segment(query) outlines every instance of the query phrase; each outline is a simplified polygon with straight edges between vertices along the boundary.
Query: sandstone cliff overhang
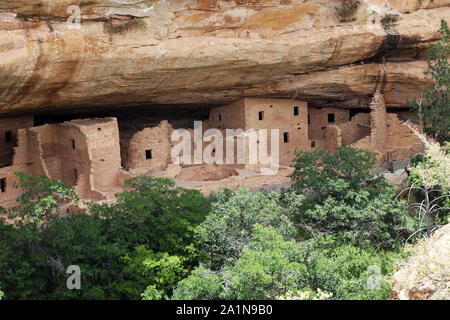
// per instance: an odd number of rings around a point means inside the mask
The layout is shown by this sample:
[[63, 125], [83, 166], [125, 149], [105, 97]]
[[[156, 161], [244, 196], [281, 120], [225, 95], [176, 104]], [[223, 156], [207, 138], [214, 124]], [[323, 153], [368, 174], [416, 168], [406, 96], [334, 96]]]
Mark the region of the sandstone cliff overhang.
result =
[[[438, 2], [421, 1], [421, 6], [414, 1], [391, 1], [392, 6], [402, 13], [397, 21], [372, 25], [367, 23], [370, 16], [369, 6], [377, 6], [387, 15], [385, 1], [371, 0], [363, 1], [352, 23], [342, 23], [336, 16], [335, 1], [270, 1], [266, 0], [244, 1], [208, 0], [174, 1], [115, 1], [97, 0], [86, 3], [79, 1], [26, 0], [18, 1], [0, 0], [0, 114], [13, 114], [98, 107], [119, 107], [135, 105], [156, 105], [193, 104], [209, 106], [229, 103], [243, 96], [258, 97], [288, 98], [308, 101], [309, 105], [358, 108], [367, 107], [371, 95], [379, 88], [384, 93], [387, 107], [407, 107], [406, 99], [413, 97], [432, 82], [422, 74], [426, 69], [424, 51], [428, 44], [438, 39], [439, 20], [450, 17], [450, 2], [446, 0]], [[81, 29], [72, 28], [66, 21], [74, 11], [66, 11], [73, 4], [80, 6]], [[119, 32], [108, 32], [108, 23], [116, 26], [127, 25], [137, 17], [145, 22], [146, 28], [118, 28]]]

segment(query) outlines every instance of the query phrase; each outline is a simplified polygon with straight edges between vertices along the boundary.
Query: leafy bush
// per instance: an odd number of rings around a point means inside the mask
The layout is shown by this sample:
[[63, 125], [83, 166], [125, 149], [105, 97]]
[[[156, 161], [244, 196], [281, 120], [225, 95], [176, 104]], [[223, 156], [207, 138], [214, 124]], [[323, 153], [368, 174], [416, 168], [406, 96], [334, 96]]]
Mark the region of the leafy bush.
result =
[[227, 290], [225, 293], [227, 299], [251, 300], [274, 299], [283, 294], [288, 290], [298, 290], [307, 287], [307, 271], [306, 267], [299, 258], [301, 257], [300, 247], [292, 240], [287, 241], [272, 227], [267, 228], [257, 224], [254, 226], [253, 239], [243, 251], [241, 257], [233, 267], [227, 267], [223, 275], [227, 282]]
[[[121, 298], [115, 285], [121, 280], [121, 272], [120, 257], [126, 254], [126, 249], [113, 242], [109, 242], [107, 237], [102, 231], [102, 220], [97, 217], [84, 214], [70, 214], [65, 217], [55, 216], [43, 226], [30, 223], [13, 226], [0, 224], [0, 280], [8, 294], [8, 299], [117, 299]], [[82, 290], [68, 290], [66, 286], [67, 275], [66, 270], [69, 265], [76, 265], [80, 267], [82, 274]]]
[[242, 188], [232, 192], [221, 190], [219, 191], [216, 202], [212, 204], [212, 208], [210, 213], [205, 220], [196, 230], [196, 236], [201, 254], [203, 263], [211, 269], [216, 270], [227, 264], [231, 264], [239, 258], [243, 249], [251, 239], [254, 226], [258, 223], [264, 226], [273, 226], [286, 239], [291, 237], [295, 234], [295, 230], [287, 214], [287, 211], [280, 204], [276, 193], [268, 194], [260, 192], [253, 194], [247, 190]]
[[146, 249], [145, 245], [137, 246], [134, 252], [126, 255], [123, 259], [126, 265], [123, 272], [128, 275], [120, 285], [121, 290], [132, 299], [139, 299], [145, 288], [144, 294], [147, 300], [165, 297], [172, 294], [173, 287], [189, 273], [185, 266], [185, 258], [178, 256], [171, 256], [167, 253], [160, 252], [156, 253]]
[[343, 244], [332, 237], [318, 236], [300, 244], [304, 258], [304, 262], [308, 271], [308, 282], [311, 288], [319, 288], [333, 294], [333, 299], [343, 299], [347, 300], [360, 299], [388, 299], [390, 294], [390, 285], [389, 280], [394, 271], [393, 266], [395, 261], [399, 256], [395, 253], [388, 252], [377, 250], [373, 248], [364, 249], [348, 244]]
[[204, 220], [209, 210], [209, 202], [199, 191], [176, 187], [173, 180], [163, 178], [139, 177], [125, 181], [125, 191], [116, 195], [117, 201], [113, 204], [90, 204], [90, 213], [94, 213], [105, 219], [105, 231], [112, 240], [125, 242], [130, 250], [142, 244], [146, 244], [148, 249], [157, 252], [166, 252], [172, 255], [192, 255], [192, 243], [194, 239], [194, 228]]
[[[337, 148], [337, 154], [331, 154], [322, 150], [317, 150], [310, 152], [300, 151], [296, 150], [294, 162], [293, 166], [294, 170], [290, 177], [293, 181], [292, 190], [300, 194], [304, 194], [309, 193], [313, 199], [320, 201], [324, 196], [331, 196], [339, 198], [345, 197], [348, 190], [358, 191], [362, 189], [371, 190], [377, 188], [383, 181], [372, 177], [371, 171], [376, 163], [376, 159], [373, 154], [365, 150], [356, 149], [351, 147], [342, 146]], [[335, 181], [342, 181], [346, 184], [337, 188]]]
[[[149, 286], [145, 292], [148, 297], [163, 297], [170, 294], [177, 281], [183, 278], [195, 266], [194, 229], [204, 218], [209, 207], [208, 201], [198, 192], [175, 187], [172, 181], [163, 179], [137, 178], [127, 182], [127, 190], [117, 195], [118, 203], [111, 205], [91, 205], [92, 210], [91, 214], [81, 213], [64, 215], [51, 214], [39, 215], [46, 218], [41, 224], [41, 219], [19, 220], [13, 225], [6, 224], [4, 220], [0, 220], [0, 283], [10, 299], [139, 299], [142, 292]], [[27, 208], [35, 208], [39, 205], [52, 210], [41, 210], [37, 212], [56, 212], [57, 208], [51, 197], [60, 192], [59, 183], [53, 180], [29, 178], [24, 176], [25, 181], [31, 181], [30, 190], [24, 190], [29, 194], [19, 198], [23, 200], [14, 210], [22, 216], [28, 216]], [[76, 265], [80, 267], [82, 275], [82, 290], [68, 290], [66, 284], [67, 275], [66, 270], [69, 265]], [[44, 206], [36, 199], [48, 198], [52, 206]], [[64, 195], [67, 190], [61, 187]]]
[[339, 147], [338, 152], [334, 155], [319, 150], [311, 153], [299, 151], [295, 160], [294, 171], [291, 177], [294, 181], [291, 191], [284, 194], [283, 199], [289, 208], [302, 237], [309, 238], [319, 234], [333, 235], [344, 241], [359, 246], [372, 246], [391, 247], [396, 245], [415, 231], [416, 225], [415, 221], [404, 208], [406, 203], [396, 201], [396, 196], [394, 191], [382, 177], [372, 177], [371, 171], [376, 161], [375, 156], [367, 151], [346, 147]]
[[377, 197], [371, 197], [368, 191], [362, 190], [357, 192], [350, 189], [342, 200], [330, 196], [320, 203], [312, 203], [301, 195], [289, 194], [285, 197], [301, 234], [305, 239], [320, 234], [332, 235], [344, 241], [361, 247], [376, 246], [387, 248], [393, 247], [404, 240], [416, 230], [417, 222], [405, 210], [405, 201], [395, 201], [395, 192], [389, 187], [384, 193], [380, 193]]
[[394, 271], [392, 266], [398, 255], [372, 249], [364, 249], [348, 244], [343, 244], [332, 237], [324, 237], [320, 236], [298, 244], [293, 240], [284, 240], [273, 227], [266, 227], [256, 224], [252, 239], [242, 251], [241, 257], [233, 264], [229, 264], [219, 271], [214, 271], [201, 266], [195, 269], [191, 275], [179, 282], [172, 299], [295, 299], [303, 300], [330, 299], [388, 299], [390, 292], [390, 285], [388, 279]]
[[190, 275], [190, 276], [180, 281], [174, 291], [172, 298], [174, 300], [213, 300], [221, 297], [225, 289], [222, 283], [223, 278], [222, 278], [221, 274], [215, 272], [202, 266], [198, 266]]
[[180, 282], [174, 292], [173, 299], [273, 299], [284, 294], [288, 289], [295, 290], [304, 288], [306, 284], [306, 267], [296, 260], [301, 257], [300, 248], [293, 240], [286, 241], [273, 227], [265, 227], [255, 223], [251, 241], [243, 248], [241, 257], [233, 264], [228, 264], [220, 271], [215, 272], [199, 266], [187, 279]]
[[446, 141], [450, 141], [450, 90], [450, 70], [449, 66], [450, 46], [450, 33], [447, 22], [441, 19], [441, 27], [439, 31], [441, 35], [440, 41], [434, 44], [431, 44], [427, 50], [426, 57], [428, 65], [428, 71], [424, 73], [433, 77], [434, 82], [433, 86], [426, 88], [421, 92], [419, 100], [409, 100], [408, 103], [412, 107], [412, 111], [417, 112], [419, 117], [423, 124], [425, 133], [443, 145]]
[[73, 189], [68, 187], [62, 180], [51, 179], [44, 175], [36, 177], [22, 173], [15, 174], [20, 180], [14, 183], [13, 187], [19, 188], [24, 191], [17, 199], [18, 205], [7, 211], [13, 218], [17, 218], [32, 222], [42, 223], [46, 221], [50, 215], [57, 215], [61, 214], [61, 206], [77, 205], [79, 200]]

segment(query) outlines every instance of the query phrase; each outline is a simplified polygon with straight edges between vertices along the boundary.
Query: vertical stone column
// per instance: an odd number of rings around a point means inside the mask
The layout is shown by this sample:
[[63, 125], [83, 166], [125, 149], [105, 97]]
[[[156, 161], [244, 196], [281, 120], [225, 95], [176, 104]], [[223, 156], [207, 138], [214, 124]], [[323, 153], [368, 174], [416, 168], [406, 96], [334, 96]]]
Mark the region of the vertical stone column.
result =
[[370, 104], [371, 111], [370, 116], [371, 134], [370, 136], [371, 148], [376, 150], [381, 151], [385, 149], [387, 134], [387, 118], [385, 102], [383, 95], [377, 90]]

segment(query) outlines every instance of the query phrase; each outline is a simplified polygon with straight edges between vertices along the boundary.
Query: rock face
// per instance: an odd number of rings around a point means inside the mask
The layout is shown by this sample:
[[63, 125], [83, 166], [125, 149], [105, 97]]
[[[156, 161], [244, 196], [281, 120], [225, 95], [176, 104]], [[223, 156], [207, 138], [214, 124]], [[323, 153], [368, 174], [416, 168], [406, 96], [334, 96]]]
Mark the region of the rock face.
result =
[[[187, 104], [209, 105], [229, 103], [243, 96], [256, 97], [290, 98], [309, 101], [309, 105], [362, 108], [368, 107], [368, 98], [378, 88], [384, 93], [387, 107], [406, 107], [406, 101], [431, 82], [423, 74], [425, 70], [424, 51], [429, 43], [438, 39], [439, 20], [450, 17], [450, 1], [399, 1], [364, 0], [347, 22], [341, 22], [336, 9], [340, 1], [262, 0], [152, 0], [146, 1], [118, 0], [61, 0], [0, 0], [0, 114], [17, 114], [47, 110], [86, 109], [98, 106], [117, 107], [136, 105]], [[77, 30], [77, 8], [70, 5], [79, 5], [81, 26]]]
[[410, 300], [439, 299], [450, 299], [450, 294], [448, 289], [450, 278], [450, 223], [438, 230], [428, 241], [423, 241], [417, 245], [412, 256], [408, 260], [404, 266], [397, 272], [393, 275], [393, 283], [391, 295], [391, 299]]

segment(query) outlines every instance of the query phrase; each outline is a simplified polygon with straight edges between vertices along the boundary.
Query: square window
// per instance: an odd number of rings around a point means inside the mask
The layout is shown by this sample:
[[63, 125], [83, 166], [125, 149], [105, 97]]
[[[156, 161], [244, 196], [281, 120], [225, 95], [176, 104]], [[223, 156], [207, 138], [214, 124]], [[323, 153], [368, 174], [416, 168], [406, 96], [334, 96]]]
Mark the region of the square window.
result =
[[289, 134], [290, 133], [287, 132], [283, 133], [283, 137], [284, 143], [290, 142], [289, 141]]
[[261, 122], [264, 118], [264, 113], [265, 112], [261, 111], [259, 113], [259, 119]]
[[297, 116], [299, 113], [299, 107], [298, 106], [294, 106], [293, 112], [294, 110], [294, 116]]
[[145, 151], [146, 157], [147, 160], [152, 159], [152, 150], [147, 150]]
[[335, 117], [334, 113], [329, 113], [328, 116], [328, 122], [331, 123], [335, 122]]
[[2, 178], [1, 180], [0, 178], [0, 192], [2, 193], [6, 192], [6, 178]]
[[316, 142], [315, 141], [311, 141], [311, 148], [315, 148], [316, 144]]
[[5, 134], [5, 142], [10, 143], [8, 142], [12, 142], [12, 131], [6, 131]]

